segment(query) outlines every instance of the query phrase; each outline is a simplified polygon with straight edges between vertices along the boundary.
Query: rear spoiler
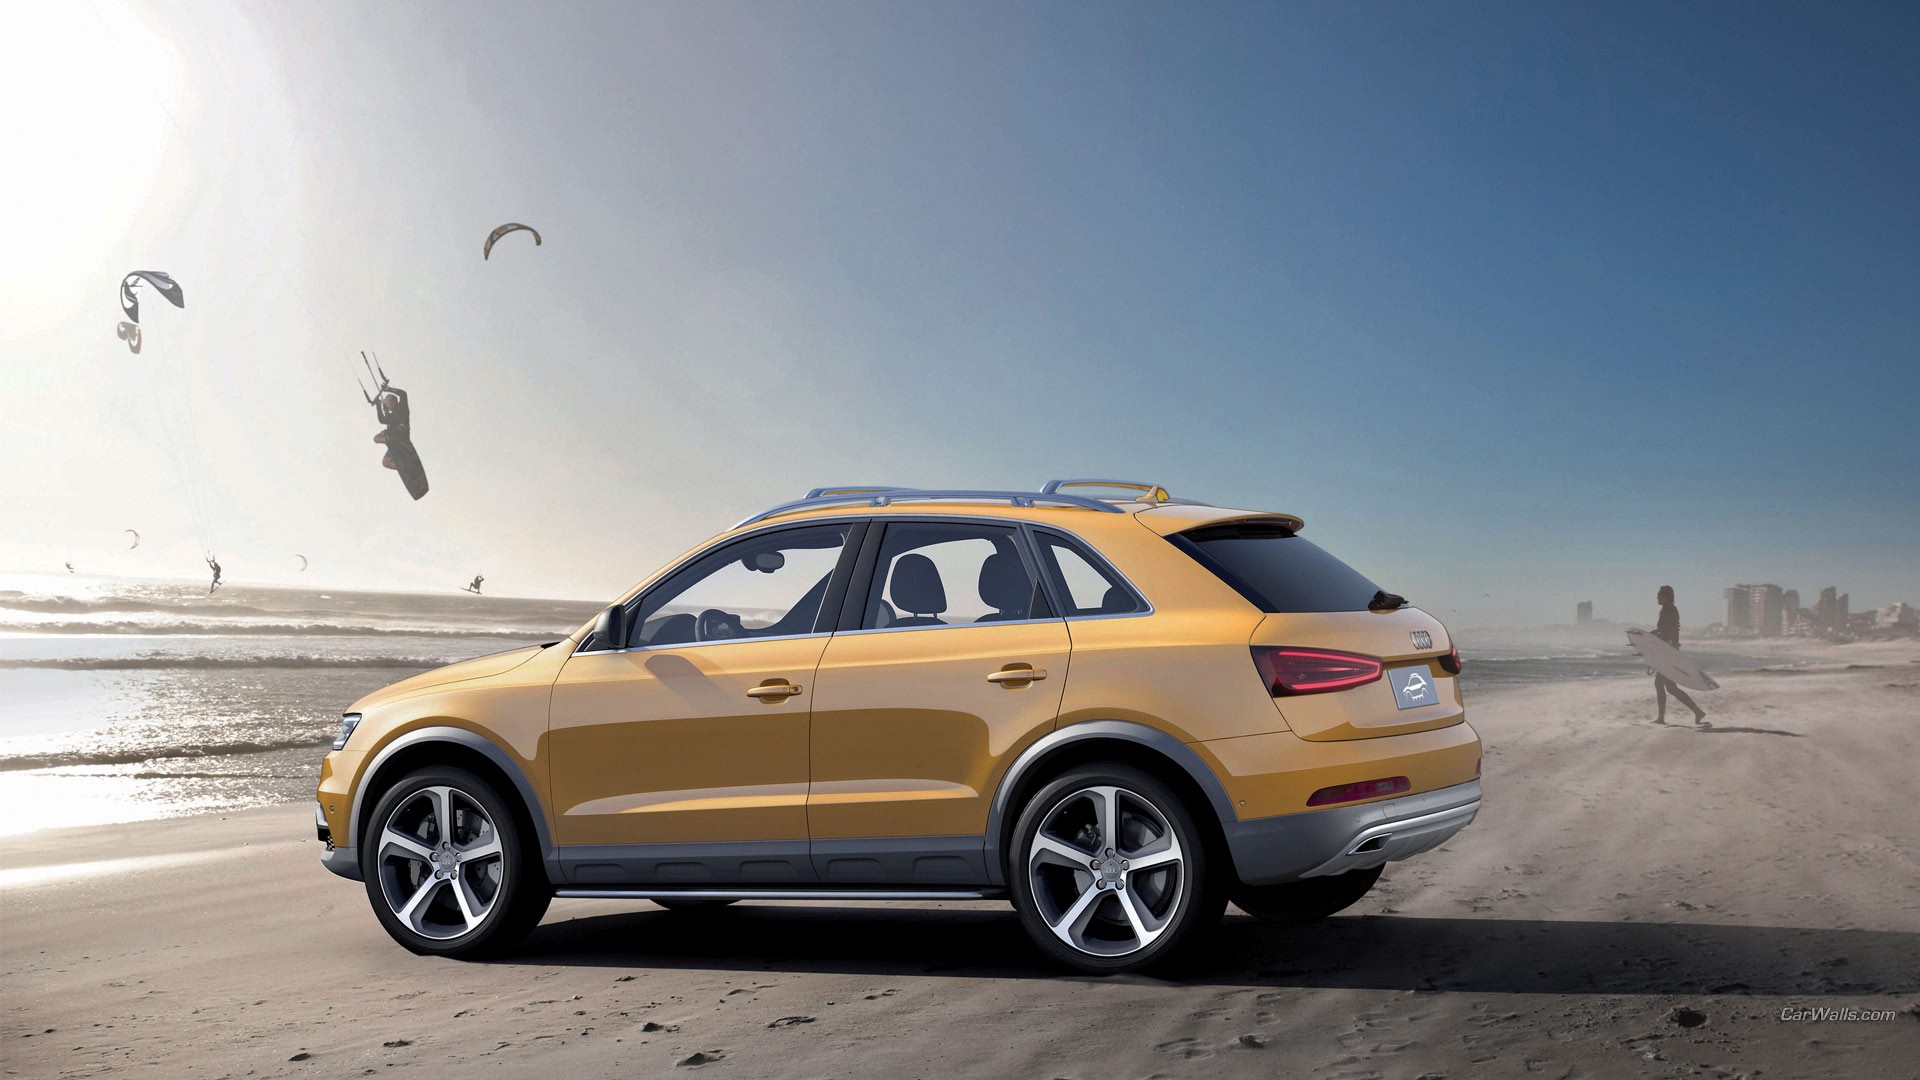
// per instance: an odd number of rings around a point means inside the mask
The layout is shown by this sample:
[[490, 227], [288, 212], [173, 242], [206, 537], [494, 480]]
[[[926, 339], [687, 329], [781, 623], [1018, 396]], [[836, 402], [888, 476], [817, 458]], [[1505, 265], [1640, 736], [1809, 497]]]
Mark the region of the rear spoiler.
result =
[[1136, 520], [1161, 536], [1170, 536], [1206, 527], [1227, 524], [1257, 524], [1278, 526], [1297, 533], [1304, 528], [1304, 520], [1296, 516], [1263, 511], [1235, 510], [1199, 505], [1163, 505], [1136, 513]]

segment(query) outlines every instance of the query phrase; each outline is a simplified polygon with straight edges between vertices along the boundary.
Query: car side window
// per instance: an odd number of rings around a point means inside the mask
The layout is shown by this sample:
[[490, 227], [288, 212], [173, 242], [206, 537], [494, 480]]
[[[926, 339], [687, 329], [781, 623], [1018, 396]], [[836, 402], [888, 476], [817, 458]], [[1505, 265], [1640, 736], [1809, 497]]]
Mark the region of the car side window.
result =
[[1146, 610], [1144, 603], [1103, 559], [1062, 535], [1036, 529], [1033, 533], [1043, 569], [1047, 573], [1068, 617], [1137, 613]]
[[893, 522], [886, 524], [861, 625], [863, 629], [876, 629], [983, 624], [1048, 617], [1045, 602], [1020, 552], [1015, 528], [986, 524], [929, 522]]
[[833, 573], [841, 557], [851, 526], [837, 524], [773, 531], [739, 540], [701, 557], [646, 593], [630, 616], [629, 647], [654, 647], [813, 633]]

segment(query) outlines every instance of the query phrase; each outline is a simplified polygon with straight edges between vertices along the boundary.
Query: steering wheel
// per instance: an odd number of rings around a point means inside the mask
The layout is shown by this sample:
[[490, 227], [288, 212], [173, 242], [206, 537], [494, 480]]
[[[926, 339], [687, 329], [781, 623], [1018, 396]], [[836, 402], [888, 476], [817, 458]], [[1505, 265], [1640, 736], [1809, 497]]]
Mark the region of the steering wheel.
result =
[[698, 616], [696, 627], [696, 640], [703, 641], [729, 640], [744, 637], [745, 631], [740, 616], [717, 609], [707, 609]]

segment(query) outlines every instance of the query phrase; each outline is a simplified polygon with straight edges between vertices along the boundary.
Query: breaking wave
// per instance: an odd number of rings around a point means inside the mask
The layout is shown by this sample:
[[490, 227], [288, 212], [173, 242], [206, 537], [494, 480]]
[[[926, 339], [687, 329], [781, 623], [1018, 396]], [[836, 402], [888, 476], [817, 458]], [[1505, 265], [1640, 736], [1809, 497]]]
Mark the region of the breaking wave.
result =
[[242, 740], [182, 746], [89, 750], [80, 749], [0, 756], [0, 772], [80, 766], [108, 766], [141, 764], [160, 761], [253, 755], [293, 750], [316, 750], [329, 745], [329, 739], [308, 737], [299, 739], [258, 741]]
[[388, 627], [359, 624], [322, 623], [310, 624], [272, 623], [88, 621], [84, 622], [23, 623], [0, 622], [0, 634], [91, 635], [114, 635], [334, 637], [463, 637], [520, 640], [551, 639], [556, 635], [556, 627], [428, 627], [414, 626]]
[[41, 669], [99, 671], [188, 669], [292, 669], [315, 668], [391, 669], [427, 670], [453, 662], [453, 657], [380, 657], [262, 656], [256, 657], [144, 656], [121, 658], [0, 659], [0, 669]]

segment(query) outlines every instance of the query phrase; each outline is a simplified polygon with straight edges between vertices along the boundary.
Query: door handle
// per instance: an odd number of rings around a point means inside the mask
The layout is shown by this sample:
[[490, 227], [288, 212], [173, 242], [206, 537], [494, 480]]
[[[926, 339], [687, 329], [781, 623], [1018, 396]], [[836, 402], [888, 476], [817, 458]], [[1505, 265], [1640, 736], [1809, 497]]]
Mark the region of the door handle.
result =
[[803, 689], [799, 685], [783, 682], [766, 684], [750, 688], [746, 692], [747, 696], [769, 703], [776, 703], [789, 697], [801, 694]]
[[1047, 673], [1044, 669], [1022, 668], [1008, 668], [990, 673], [985, 677], [988, 682], [1016, 688], [1013, 684], [1023, 685], [1031, 682], [1044, 681], [1047, 677]]

